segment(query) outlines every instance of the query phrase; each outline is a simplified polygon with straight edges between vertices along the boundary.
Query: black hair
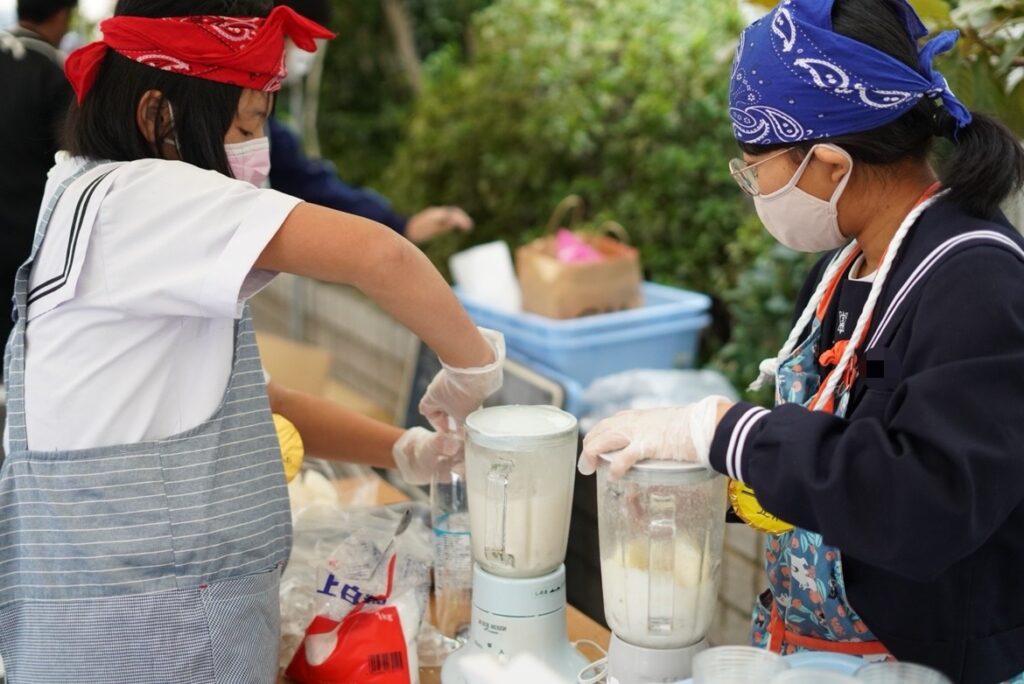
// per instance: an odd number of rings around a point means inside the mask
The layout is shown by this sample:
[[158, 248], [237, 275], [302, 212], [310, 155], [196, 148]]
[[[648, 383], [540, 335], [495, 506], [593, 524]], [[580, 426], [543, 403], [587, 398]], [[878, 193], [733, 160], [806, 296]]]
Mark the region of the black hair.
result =
[[[72, 155], [102, 160], [129, 161], [146, 158], [164, 158], [164, 140], [176, 141], [180, 159], [199, 167], [232, 176], [223, 141], [237, 112], [243, 88], [173, 73], [143, 65], [110, 51], [103, 59], [96, 82], [80, 106], [76, 102], [71, 105], [64, 132], [64, 146]], [[240, 17], [267, 16], [271, 8], [271, 0], [118, 0], [114, 14], [152, 18], [203, 14]], [[162, 95], [156, 121], [157, 141], [150, 143], [136, 126], [136, 112], [140, 99], [148, 90], [158, 90]], [[164, 101], [170, 105], [170, 117], [163, 117]]]
[[78, 4], [77, 0], [18, 0], [17, 5], [17, 14], [19, 20], [40, 23], [46, 22], [61, 10], [75, 8]]
[[[816, 144], [827, 142], [842, 148], [855, 160], [869, 165], [884, 166], [907, 160], [927, 160], [931, 154], [936, 136], [954, 141], [940, 176], [943, 186], [949, 190], [948, 197], [967, 212], [987, 219], [996, 214], [1002, 201], [1024, 184], [1024, 148], [1009, 129], [992, 117], [972, 111], [971, 124], [957, 131], [957, 123], [939, 101], [925, 97], [916, 106], [894, 121], [872, 130], [824, 139], [804, 141], [792, 146], [806, 154]], [[903, 9], [891, 0], [835, 0], [832, 11], [833, 31], [866, 44], [899, 60], [915, 70], [919, 70], [918, 47], [907, 31], [901, 13]], [[741, 149], [749, 154], [759, 155], [791, 145], [760, 145], [740, 144]]]
[[323, 26], [329, 26], [332, 15], [332, 9], [330, 0], [274, 0], [274, 6], [288, 6], [299, 14]]

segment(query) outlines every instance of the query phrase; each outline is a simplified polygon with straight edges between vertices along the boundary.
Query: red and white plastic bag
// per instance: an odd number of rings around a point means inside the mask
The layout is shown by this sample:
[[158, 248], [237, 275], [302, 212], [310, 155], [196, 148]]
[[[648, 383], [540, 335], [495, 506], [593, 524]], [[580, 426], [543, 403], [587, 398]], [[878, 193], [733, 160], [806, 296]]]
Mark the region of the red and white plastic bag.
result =
[[314, 594], [314, 615], [284, 674], [298, 684], [418, 684], [417, 640], [428, 602], [430, 575], [429, 547], [424, 549], [413, 526], [395, 541], [393, 553], [387, 549], [394, 523], [376, 518], [369, 520], [363, 519], [320, 565], [314, 586], [306, 585], [306, 590]]

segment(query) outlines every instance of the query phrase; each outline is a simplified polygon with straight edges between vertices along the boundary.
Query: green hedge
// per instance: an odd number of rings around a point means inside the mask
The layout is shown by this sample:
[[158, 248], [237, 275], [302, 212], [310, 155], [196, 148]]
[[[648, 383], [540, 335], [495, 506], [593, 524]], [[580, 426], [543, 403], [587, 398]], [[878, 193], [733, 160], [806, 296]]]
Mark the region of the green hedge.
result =
[[[414, 94], [397, 56], [381, 3], [377, 0], [333, 0], [332, 28], [339, 36], [328, 47], [319, 113], [319, 132], [323, 155], [335, 162], [344, 178], [353, 184], [375, 186], [389, 164], [411, 114]], [[407, 0], [406, 4], [418, 52], [422, 59], [448, 45], [463, 46], [467, 28], [474, 13], [493, 0]]]
[[[741, 390], [757, 377], [760, 361], [775, 355], [787, 338], [794, 320], [794, 302], [810, 268], [821, 255], [797, 253], [782, 246], [769, 236], [756, 216], [751, 216], [742, 226], [735, 241], [728, 249], [731, 272], [738, 273], [735, 283], [721, 294], [729, 317], [728, 340], [713, 357], [711, 365], [720, 370]], [[764, 405], [771, 405], [774, 391], [770, 387], [746, 398]]]
[[788, 331], [793, 297], [809, 261], [773, 244], [727, 171], [728, 159], [738, 154], [726, 112], [731, 58], [742, 23], [731, 1], [665, 0], [654, 4], [643, 0], [503, 0], [477, 15], [471, 32], [475, 53], [468, 59], [454, 46], [434, 54], [427, 64], [426, 89], [418, 100], [404, 140], [382, 185], [406, 209], [440, 202], [461, 204], [475, 216], [479, 227], [471, 236], [449, 236], [428, 249], [442, 269], [450, 253], [479, 242], [503, 238], [515, 246], [539, 234], [556, 202], [570, 192], [587, 199], [594, 223], [610, 217], [623, 224], [641, 249], [647, 276], [656, 281], [706, 292], [716, 298], [716, 325], [704, 339], [704, 357], [742, 388], [755, 376], [759, 360], [774, 353]]
[[339, 36], [327, 48], [319, 111], [319, 136], [323, 156], [333, 161], [346, 181], [359, 185], [371, 184], [386, 169], [410, 113], [413, 96], [393, 49], [380, 2], [334, 0], [331, 27]]
[[[726, 113], [730, 63], [741, 22], [733, 2], [725, 0], [503, 0], [476, 15], [470, 41], [475, 51], [468, 59], [454, 46], [436, 52], [426, 64], [426, 84], [382, 187], [405, 209], [443, 202], [463, 205], [476, 219], [479, 227], [471, 236], [446, 238], [429, 249], [441, 266], [453, 251], [481, 242], [503, 238], [515, 246], [536, 235], [559, 200], [572, 192], [585, 197], [596, 220], [612, 217], [624, 225], [642, 252], [645, 266], [654, 280], [714, 293], [724, 293], [735, 284], [744, 265], [729, 259], [728, 249], [752, 211], [728, 173], [727, 162], [737, 152]], [[708, 350], [720, 346], [712, 338]]]

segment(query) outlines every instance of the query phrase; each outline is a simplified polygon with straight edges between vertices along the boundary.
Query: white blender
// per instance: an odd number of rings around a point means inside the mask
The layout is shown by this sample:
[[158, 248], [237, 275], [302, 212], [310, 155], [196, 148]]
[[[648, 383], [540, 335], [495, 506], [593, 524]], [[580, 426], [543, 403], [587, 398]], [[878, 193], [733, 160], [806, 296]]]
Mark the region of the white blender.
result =
[[726, 506], [726, 479], [702, 466], [669, 461], [647, 461], [638, 463], [619, 480], [609, 479], [609, 457], [601, 457], [597, 474], [599, 531], [605, 618], [613, 633], [607, 661], [607, 684], [650, 684], [682, 681], [691, 675], [693, 656], [707, 648], [706, 633], [714, 616], [718, 591]]
[[505, 406], [481, 409], [466, 419], [466, 468], [471, 535], [474, 561], [471, 624], [467, 644], [446, 659], [442, 672], [442, 684], [462, 684], [465, 680], [459, 664], [463, 657], [484, 653], [503, 661], [526, 652], [575, 684], [579, 672], [589, 661], [568, 642], [566, 624], [565, 559], [572, 505], [578, 432], [576, 417], [550, 406]]

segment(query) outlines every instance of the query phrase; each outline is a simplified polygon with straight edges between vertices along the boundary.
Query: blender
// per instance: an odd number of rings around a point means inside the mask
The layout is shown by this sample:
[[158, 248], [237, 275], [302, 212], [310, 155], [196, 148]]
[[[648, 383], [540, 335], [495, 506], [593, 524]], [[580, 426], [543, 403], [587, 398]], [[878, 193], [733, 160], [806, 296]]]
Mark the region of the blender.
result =
[[442, 672], [442, 684], [462, 684], [465, 680], [459, 663], [463, 657], [488, 653], [503, 663], [526, 652], [563, 677], [566, 682], [575, 682], [578, 672], [589, 663], [568, 641], [566, 627], [565, 559], [572, 504], [578, 432], [576, 417], [551, 406], [502, 406], [478, 410], [466, 419], [466, 476], [469, 499], [470, 534], [474, 558], [471, 620], [467, 644], [446, 659]]
[[613, 633], [607, 660], [607, 684], [641, 684], [675, 682], [690, 677], [694, 655], [707, 648], [706, 635], [715, 612], [719, 580], [726, 508], [726, 479], [702, 466], [669, 461], [645, 461], [636, 465], [619, 480], [609, 479], [610, 457], [604, 455], [598, 465], [598, 517], [602, 580], [606, 620]]

